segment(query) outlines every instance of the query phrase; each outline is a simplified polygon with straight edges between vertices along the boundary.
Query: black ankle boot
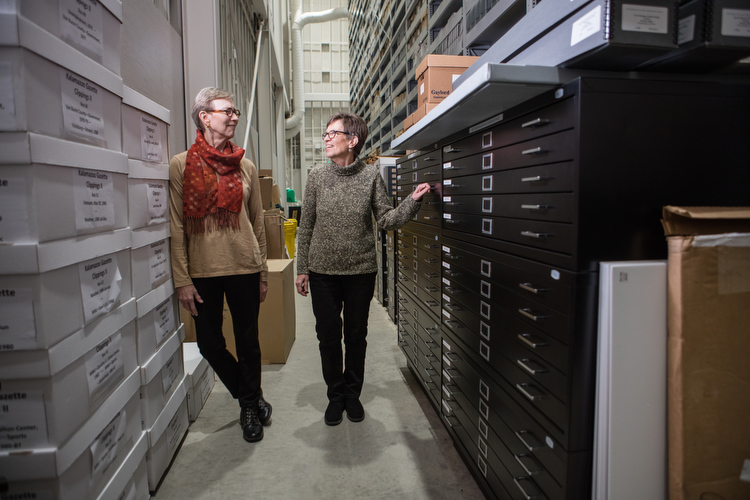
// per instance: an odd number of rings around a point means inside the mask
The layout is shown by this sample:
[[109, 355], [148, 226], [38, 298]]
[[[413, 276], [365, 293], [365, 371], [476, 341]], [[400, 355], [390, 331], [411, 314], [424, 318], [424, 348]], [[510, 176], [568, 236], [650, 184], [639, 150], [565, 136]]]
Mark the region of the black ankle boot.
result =
[[260, 423], [264, 426], [270, 425], [271, 421], [272, 410], [272, 406], [261, 396], [258, 402], [258, 416]]
[[243, 438], [248, 442], [256, 442], [263, 439], [264, 432], [258, 416], [258, 409], [256, 405], [252, 405], [241, 408], [240, 423], [243, 433]]

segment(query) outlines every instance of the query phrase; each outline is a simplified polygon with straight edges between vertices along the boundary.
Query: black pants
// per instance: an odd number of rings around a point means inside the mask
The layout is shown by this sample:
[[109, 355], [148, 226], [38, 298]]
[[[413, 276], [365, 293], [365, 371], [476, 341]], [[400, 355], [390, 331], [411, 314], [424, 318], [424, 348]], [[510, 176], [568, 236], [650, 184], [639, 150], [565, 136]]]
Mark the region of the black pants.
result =
[[[376, 273], [353, 275], [327, 275], [310, 272], [309, 279], [313, 310], [316, 320], [316, 329], [321, 358], [323, 376], [327, 386], [327, 394], [330, 401], [342, 401], [346, 398], [359, 398], [363, 384], [365, 362], [367, 326], [370, 303], [373, 296], [376, 278]], [[345, 355], [342, 351], [342, 332], [345, 349]]]
[[[260, 304], [260, 273], [206, 278], [194, 278], [193, 283], [202, 299], [202, 304], [195, 302], [198, 316], [194, 317], [198, 347], [202, 355], [208, 362], [234, 398], [238, 400], [241, 407], [256, 404], [261, 395], [261, 354], [258, 336], [258, 319]], [[237, 360], [227, 349], [222, 330], [224, 302], [225, 294], [233, 323]]]

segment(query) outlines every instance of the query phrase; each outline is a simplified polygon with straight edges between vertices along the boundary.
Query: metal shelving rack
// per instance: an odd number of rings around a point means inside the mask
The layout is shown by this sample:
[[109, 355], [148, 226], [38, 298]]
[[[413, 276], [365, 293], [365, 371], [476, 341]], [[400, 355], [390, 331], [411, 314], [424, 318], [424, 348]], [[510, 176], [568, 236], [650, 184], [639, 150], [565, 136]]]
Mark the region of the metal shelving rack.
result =
[[[349, 9], [351, 16], [349, 39], [352, 53], [350, 69], [351, 110], [366, 120], [371, 133], [362, 152], [368, 155], [395, 156], [404, 154], [405, 150], [391, 149], [391, 142], [403, 132], [403, 121], [417, 109], [417, 84], [414, 73], [418, 64], [427, 54], [468, 55], [480, 55], [509, 29], [538, 2], [525, 0], [350, 0]], [[470, 23], [467, 30], [467, 17]]]

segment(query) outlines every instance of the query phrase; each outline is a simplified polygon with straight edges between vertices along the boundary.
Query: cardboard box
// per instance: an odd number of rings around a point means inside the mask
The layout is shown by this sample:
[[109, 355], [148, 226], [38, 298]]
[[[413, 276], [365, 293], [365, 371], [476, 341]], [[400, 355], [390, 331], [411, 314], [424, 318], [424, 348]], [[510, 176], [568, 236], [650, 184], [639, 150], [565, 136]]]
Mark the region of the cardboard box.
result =
[[284, 218], [279, 209], [271, 210], [265, 212], [265, 226], [267, 250], [267, 259], [282, 259], [287, 256], [284, 235]]
[[417, 67], [415, 74], [418, 84], [418, 105], [421, 106], [426, 103], [438, 104], [452, 92], [454, 82], [472, 64], [476, 61], [479, 57], [467, 56], [452, 56], [431, 54], [426, 56]]
[[417, 110], [412, 114], [415, 124], [420, 120], [425, 117], [427, 113], [428, 113], [439, 104], [433, 103], [425, 103], [417, 108]]
[[273, 177], [273, 173], [272, 169], [258, 169], [259, 178], [260, 177], [267, 177], [271, 178]]
[[669, 500], [698, 500], [709, 496], [728, 499], [750, 498], [750, 427], [747, 422], [750, 411], [750, 340], [748, 336], [750, 321], [750, 208], [664, 207], [663, 222], [669, 246], [668, 261], [669, 286], [668, 303], [668, 394], [669, 482]]
[[167, 402], [185, 375], [182, 347], [184, 330], [180, 329], [169, 338], [140, 370], [141, 374], [141, 386], [140, 390], [142, 423], [144, 430], [152, 427], [156, 419], [163, 410]]
[[261, 195], [262, 203], [263, 210], [268, 210], [273, 208], [272, 199], [273, 183], [273, 179], [269, 177], [261, 177], [259, 179]]
[[[295, 279], [293, 259], [268, 259], [268, 280], [269, 288], [266, 299], [261, 305], [259, 316], [259, 334], [262, 356], [261, 360], [263, 364], [285, 363], [296, 337], [296, 314], [294, 297], [295, 289], [294, 281]], [[233, 324], [228, 307], [225, 302], [224, 309], [223, 331], [227, 349], [236, 357], [236, 350], [233, 331]], [[194, 323], [187, 311], [181, 308], [182, 318], [186, 325], [186, 342], [196, 341]]]
[[273, 184], [272, 187], [272, 208], [277, 208], [278, 205], [281, 205], [281, 198], [280, 194], [279, 187], [277, 184]]
[[414, 114], [412, 113], [405, 118], [403, 123], [404, 129], [404, 130], [408, 130], [410, 127], [414, 125]]
[[152, 427], [147, 432], [149, 447], [147, 453], [147, 467], [149, 490], [155, 492], [185, 435], [189, 425], [186, 390], [187, 377], [184, 377], [181, 381]]

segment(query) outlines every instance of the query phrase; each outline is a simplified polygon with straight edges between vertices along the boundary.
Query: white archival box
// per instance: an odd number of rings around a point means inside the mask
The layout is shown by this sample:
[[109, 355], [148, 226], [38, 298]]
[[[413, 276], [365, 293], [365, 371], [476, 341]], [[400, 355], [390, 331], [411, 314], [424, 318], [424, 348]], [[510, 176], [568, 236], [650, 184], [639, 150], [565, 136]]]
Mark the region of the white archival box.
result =
[[149, 448], [147, 454], [149, 491], [155, 491], [160, 481], [176, 452], [179, 445], [188, 429], [189, 423], [187, 408], [186, 387], [187, 380], [185, 376], [170, 398], [164, 409], [148, 432]]
[[196, 342], [183, 342], [183, 355], [186, 374], [188, 378], [188, 386], [187, 391], [189, 420], [192, 422], [196, 420], [207, 400], [215, 384], [215, 375], [214, 371], [205, 358], [201, 355]]
[[[168, 129], [170, 122], [170, 111], [166, 108], [124, 85], [123, 90], [122, 121], [123, 151], [131, 159], [154, 165], [159, 170], [168, 169], [169, 158], [168, 153]], [[151, 150], [144, 149], [144, 140], [152, 139]], [[148, 126], [152, 132], [144, 134]], [[152, 153], [144, 155], [144, 151]]]
[[156, 420], [164, 409], [169, 399], [185, 376], [183, 357], [181, 346], [185, 334], [184, 327], [181, 327], [162, 345], [145, 365], [141, 366], [141, 375], [142, 425], [145, 430], [152, 428]]
[[[0, 279], [4, 290], [29, 290], [33, 304], [33, 318], [37, 349], [48, 348], [86, 326], [84, 308], [83, 285], [81, 281], [80, 264], [90, 261], [109, 262], [113, 267], [115, 262], [120, 275], [119, 288], [119, 298], [112, 305], [112, 309], [132, 299], [130, 244], [130, 230], [126, 228], [116, 231], [39, 244], [0, 246]], [[15, 272], [37, 274], [11, 274]], [[95, 321], [100, 316], [90, 319]], [[112, 279], [116, 277], [113, 270]]]
[[159, 347], [181, 326], [179, 313], [179, 303], [173, 289], [173, 282], [170, 280], [142, 297], [138, 301], [138, 317], [137, 324], [138, 346], [138, 365], [144, 365], [151, 358]]
[[[0, 48], [0, 66], [7, 70], [11, 83], [7, 90], [12, 92], [14, 109], [3, 114], [0, 120], [0, 132], [30, 132], [100, 147], [118, 152], [122, 152], [121, 121], [122, 83], [120, 78], [74, 49], [57, 41], [43, 30], [39, 30], [40, 38], [51, 38], [52, 42], [64, 48], [60, 54], [43, 55], [23, 47]], [[68, 54], [80, 59], [79, 64], [67, 59]], [[85, 95], [78, 88], [85, 89]]]
[[[132, 299], [121, 307], [48, 349], [28, 351], [0, 351], [0, 378], [3, 382], [0, 391], [6, 393], [28, 394], [28, 400], [17, 404], [13, 409], [17, 414], [16, 419], [25, 414], [29, 415], [26, 421], [39, 423], [39, 428], [23, 434], [26, 438], [16, 439], [13, 443], [17, 450], [60, 446], [89, 419], [131, 373], [138, 368], [136, 354], [135, 303]], [[109, 357], [107, 365], [100, 367], [101, 357]], [[0, 443], [9, 445], [2, 435]]]
[[148, 480], [146, 460], [146, 455], [148, 448], [147, 433], [143, 431], [135, 446], [128, 455], [113, 477], [95, 500], [125, 499], [132, 500], [148, 500], [150, 496], [148, 485]]
[[133, 245], [131, 251], [131, 266], [133, 289], [133, 296], [139, 298], [170, 280], [172, 276], [170, 251], [169, 224], [161, 224], [156, 230], [135, 233], [131, 235]]
[[[61, 446], [21, 452], [0, 452], [0, 466], [9, 488], [8, 493], [27, 494], [36, 494], [36, 498], [66, 499], [71, 498], [95, 498], [110, 481], [138, 441], [143, 432], [140, 420], [139, 373], [136, 369], [72, 437]], [[100, 471], [95, 469], [95, 463], [99, 464]]]
[[24, 0], [19, 3], [20, 15], [52, 35], [62, 43], [70, 45], [117, 75], [120, 75], [120, 33], [122, 21], [122, 3], [118, 0], [100, 0], [92, 5], [93, 19], [84, 19], [96, 31], [92, 34], [99, 39], [99, 43], [87, 43], [70, 38], [69, 34], [75, 26], [75, 22], [63, 22], [70, 19], [67, 15], [64, 19], [60, 6], [71, 5], [71, 0]]

